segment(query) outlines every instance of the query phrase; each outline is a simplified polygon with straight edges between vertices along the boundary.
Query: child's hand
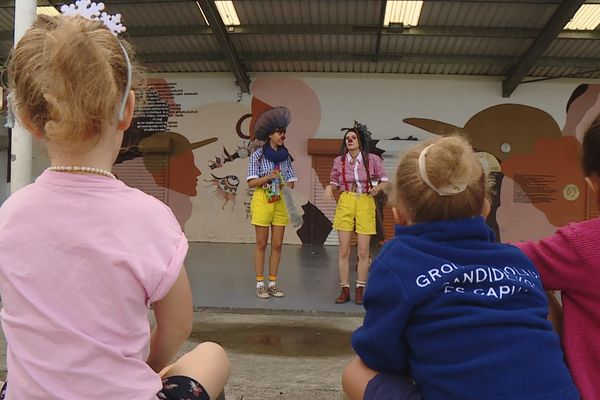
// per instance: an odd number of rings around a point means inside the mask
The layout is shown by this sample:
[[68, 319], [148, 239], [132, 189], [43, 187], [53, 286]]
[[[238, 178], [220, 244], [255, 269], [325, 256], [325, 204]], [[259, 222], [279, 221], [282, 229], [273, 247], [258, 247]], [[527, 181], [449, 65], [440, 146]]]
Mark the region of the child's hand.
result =
[[275, 179], [279, 177], [279, 171], [275, 170], [274, 170], [268, 175], [271, 180]]

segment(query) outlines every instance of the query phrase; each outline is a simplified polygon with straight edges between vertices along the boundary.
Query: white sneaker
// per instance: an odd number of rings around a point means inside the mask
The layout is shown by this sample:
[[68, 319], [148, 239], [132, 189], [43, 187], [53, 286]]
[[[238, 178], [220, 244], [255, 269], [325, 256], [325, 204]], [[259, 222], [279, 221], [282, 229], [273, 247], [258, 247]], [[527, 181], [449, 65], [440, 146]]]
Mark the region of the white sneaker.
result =
[[261, 285], [256, 288], [256, 293], [257, 297], [264, 299], [270, 298], [269, 297], [268, 289], [266, 285]]
[[281, 291], [276, 284], [274, 285], [269, 285], [268, 289], [268, 294], [275, 297], [284, 297], [284, 292]]

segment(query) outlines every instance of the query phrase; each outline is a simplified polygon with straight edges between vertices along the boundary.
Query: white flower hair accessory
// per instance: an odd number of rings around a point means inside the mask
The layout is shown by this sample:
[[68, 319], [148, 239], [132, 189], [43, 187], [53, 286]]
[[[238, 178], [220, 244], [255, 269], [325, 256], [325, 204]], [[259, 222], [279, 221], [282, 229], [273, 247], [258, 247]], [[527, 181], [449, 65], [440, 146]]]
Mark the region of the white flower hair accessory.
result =
[[61, 8], [61, 14], [68, 16], [74, 16], [78, 15], [90, 20], [101, 20], [107, 28], [116, 36], [120, 33], [126, 31], [126, 27], [121, 24], [121, 13], [110, 15], [103, 11], [105, 7], [104, 3], [101, 2], [97, 3], [90, 0], [76, 0], [74, 4], [68, 5], [63, 5]]

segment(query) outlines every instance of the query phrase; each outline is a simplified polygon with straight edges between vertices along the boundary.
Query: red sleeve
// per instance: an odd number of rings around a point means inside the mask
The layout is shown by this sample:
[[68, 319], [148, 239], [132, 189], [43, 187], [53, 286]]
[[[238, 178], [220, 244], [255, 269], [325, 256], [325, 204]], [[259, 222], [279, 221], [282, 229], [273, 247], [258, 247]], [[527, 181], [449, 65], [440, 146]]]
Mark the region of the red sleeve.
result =
[[519, 243], [515, 243], [532, 261], [540, 273], [543, 284], [546, 289], [555, 290], [568, 290], [577, 282], [584, 268], [584, 262], [577, 251], [575, 244], [577, 243], [577, 231], [570, 226], [558, 230], [554, 235], [545, 238], [537, 242], [532, 241]]

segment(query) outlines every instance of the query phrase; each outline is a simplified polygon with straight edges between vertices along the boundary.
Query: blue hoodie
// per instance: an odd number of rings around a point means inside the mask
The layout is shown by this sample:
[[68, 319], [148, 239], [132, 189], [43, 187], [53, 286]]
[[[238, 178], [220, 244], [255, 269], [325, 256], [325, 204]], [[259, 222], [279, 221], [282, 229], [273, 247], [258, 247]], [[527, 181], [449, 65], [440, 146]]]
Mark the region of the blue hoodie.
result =
[[563, 358], [558, 336], [547, 319], [547, 300], [536, 269], [524, 254], [515, 247], [494, 242], [494, 236], [482, 217], [457, 220], [428, 222], [405, 227], [396, 226], [396, 237], [385, 245], [372, 266], [364, 299], [366, 314], [362, 325], [352, 336], [353, 349], [371, 369], [412, 376], [425, 400], [469, 400], [518, 399], [571, 400], [579, 397]]

